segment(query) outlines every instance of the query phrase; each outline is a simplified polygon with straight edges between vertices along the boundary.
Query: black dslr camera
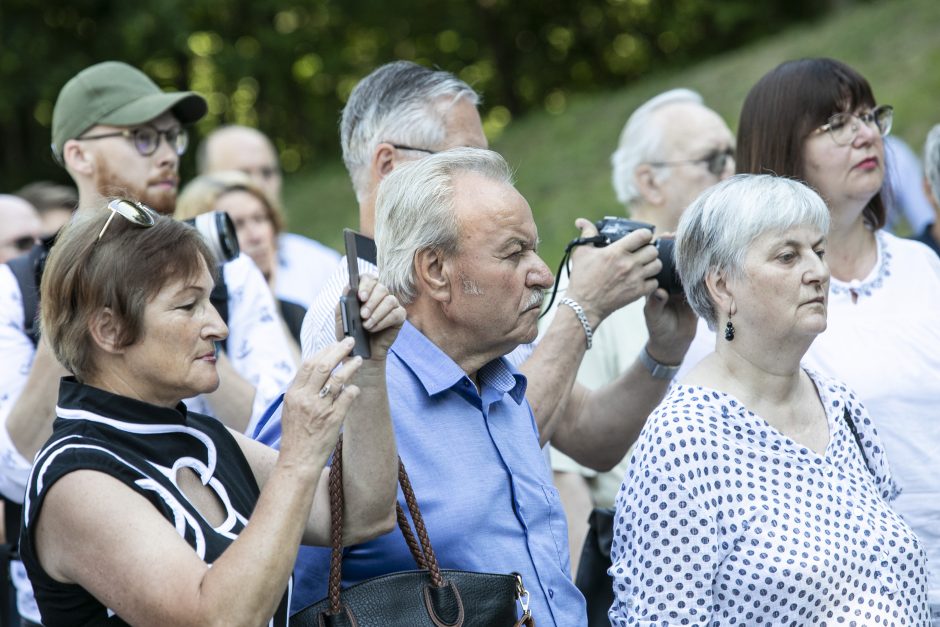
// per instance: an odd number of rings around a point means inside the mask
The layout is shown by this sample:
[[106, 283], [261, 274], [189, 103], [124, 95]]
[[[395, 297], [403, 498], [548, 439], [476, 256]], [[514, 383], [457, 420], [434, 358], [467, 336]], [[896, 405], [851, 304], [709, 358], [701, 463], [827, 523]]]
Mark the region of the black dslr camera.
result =
[[[658, 282], [660, 287], [664, 289], [670, 294], [683, 294], [683, 288], [675, 267], [674, 248], [674, 240], [660, 238], [653, 243], [663, 267], [655, 278]], [[639, 229], [644, 228], [654, 231], [655, 227], [649, 224], [624, 218], [607, 216], [595, 223], [600, 235], [604, 237], [604, 241], [593, 243], [597, 247], [604, 247]]]

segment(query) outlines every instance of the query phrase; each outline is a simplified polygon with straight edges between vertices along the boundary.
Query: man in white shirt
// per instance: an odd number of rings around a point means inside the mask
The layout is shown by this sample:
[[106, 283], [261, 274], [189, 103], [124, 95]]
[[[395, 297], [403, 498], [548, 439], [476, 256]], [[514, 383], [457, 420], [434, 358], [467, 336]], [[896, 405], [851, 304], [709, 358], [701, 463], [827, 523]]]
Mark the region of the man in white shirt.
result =
[[[237, 125], [219, 127], [210, 133], [201, 143], [197, 152], [197, 164], [200, 174], [231, 170], [243, 171], [265, 192], [277, 211], [283, 211], [281, 190], [282, 178], [277, 152], [268, 137], [256, 129]], [[307, 309], [313, 304], [318, 293], [335, 269], [340, 256], [338, 252], [312, 239], [294, 233], [282, 232], [277, 239], [277, 266], [275, 270], [274, 285], [277, 298], [298, 304]]]
[[[705, 105], [699, 94], [687, 89], [673, 89], [658, 95], [638, 107], [627, 120], [611, 160], [613, 170], [612, 181], [617, 197], [631, 219], [652, 225], [658, 234], [675, 232], [682, 213], [702, 191], [732, 174], [734, 170], [734, 137], [721, 117]], [[627, 467], [627, 456], [609, 472], [598, 472], [577, 462], [556, 450], [551, 455], [554, 478], [569, 520], [569, 543], [573, 564], [577, 564], [587, 529], [588, 517], [593, 506], [612, 507]], [[594, 335], [595, 348], [584, 355], [576, 380], [589, 389], [602, 388], [627, 370], [648, 340], [642, 302], [636, 301], [612, 313]], [[548, 329], [557, 308], [553, 308], [542, 321], [542, 329]], [[567, 272], [556, 278], [560, 285], [559, 295], [568, 282]], [[663, 371], [662, 375], [669, 381], [676, 371]]]

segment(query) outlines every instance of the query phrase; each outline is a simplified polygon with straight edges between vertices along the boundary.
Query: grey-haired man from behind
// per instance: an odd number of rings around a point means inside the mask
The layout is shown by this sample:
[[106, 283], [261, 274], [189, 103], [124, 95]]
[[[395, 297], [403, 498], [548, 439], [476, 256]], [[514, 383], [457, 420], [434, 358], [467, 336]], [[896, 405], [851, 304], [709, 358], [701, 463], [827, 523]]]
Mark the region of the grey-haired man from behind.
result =
[[[700, 95], [688, 89], [677, 88], [661, 93], [646, 101], [630, 114], [623, 128], [615, 151], [611, 157], [613, 189], [630, 219], [653, 225], [657, 234], [674, 232], [684, 211], [701, 192], [734, 172], [734, 137], [720, 116], [705, 105]], [[599, 473], [554, 450], [551, 457], [554, 479], [569, 519], [569, 544], [573, 560], [580, 556], [587, 529], [587, 521], [593, 507], [612, 507], [629, 461], [626, 457], [610, 471]], [[636, 301], [611, 314], [595, 335], [596, 347], [586, 354], [578, 371], [577, 381], [590, 389], [600, 388], [614, 380], [629, 368], [649, 339], [642, 302]], [[556, 279], [562, 289], [569, 281], [564, 270]], [[542, 319], [542, 326], [547, 329], [557, 308]], [[677, 370], [662, 372], [662, 376], [674, 376]], [[606, 621], [606, 606], [602, 614]]]

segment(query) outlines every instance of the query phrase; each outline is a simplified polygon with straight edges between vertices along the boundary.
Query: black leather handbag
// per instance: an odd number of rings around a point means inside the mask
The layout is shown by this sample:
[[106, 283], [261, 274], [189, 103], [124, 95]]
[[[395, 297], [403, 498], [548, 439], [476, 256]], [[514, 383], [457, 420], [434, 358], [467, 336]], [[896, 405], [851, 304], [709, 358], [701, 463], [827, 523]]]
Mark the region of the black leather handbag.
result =
[[[342, 439], [335, 450], [329, 478], [332, 545], [328, 597], [307, 607], [290, 618], [290, 627], [536, 627], [528, 608], [528, 595], [519, 574], [494, 574], [440, 569], [405, 469], [399, 458], [399, 481], [415, 527], [414, 533], [400, 504], [396, 505], [398, 524], [419, 570], [393, 573], [369, 579], [341, 591], [343, 497], [342, 490]], [[523, 612], [522, 618], [517, 618], [517, 604], [521, 605]]]
[[609, 627], [608, 611], [614, 600], [612, 578], [606, 573], [611, 564], [611, 551], [613, 532], [614, 509], [609, 508], [596, 508], [590, 513], [588, 530], [579, 561], [575, 584], [585, 598], [588, 617], [588, 627]]

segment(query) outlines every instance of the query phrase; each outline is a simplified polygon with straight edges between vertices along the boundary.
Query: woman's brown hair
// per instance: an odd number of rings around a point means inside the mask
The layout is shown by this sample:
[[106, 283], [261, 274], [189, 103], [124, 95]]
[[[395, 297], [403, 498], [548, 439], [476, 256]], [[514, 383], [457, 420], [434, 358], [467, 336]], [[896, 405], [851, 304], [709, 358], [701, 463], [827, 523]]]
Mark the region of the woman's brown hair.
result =
[[95, 373], [94, 342], [89, 331], [93, 316], [104, 307], [110, 308], [120, 328], [118, 346], [131, 346], [142, 336], [145, 306], [165, 286], [175, 280], [187, 280], [197, 277], [204, 264], [216, 280], [218, 264], [199, 233], [194, 228], [165, 216], [155, 215], [155, 224], [147, 229], [115, 214], [99, 239], [99, 234], [112, 212], [102, 209], [81, 209], [59, 234], [47, 260], [41, 281], [40, 305], [42, 337], [48, 341], [60, 363], [82, 382]]

